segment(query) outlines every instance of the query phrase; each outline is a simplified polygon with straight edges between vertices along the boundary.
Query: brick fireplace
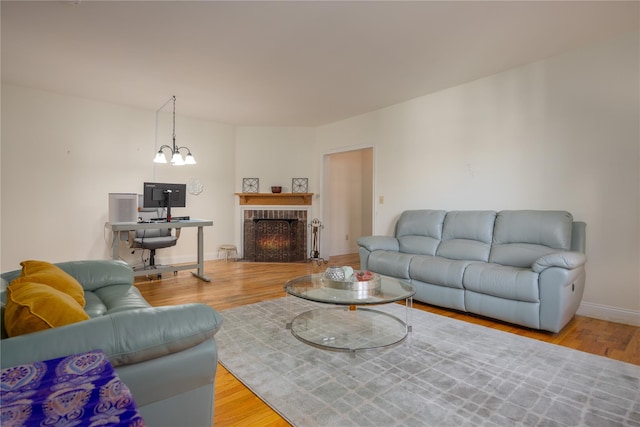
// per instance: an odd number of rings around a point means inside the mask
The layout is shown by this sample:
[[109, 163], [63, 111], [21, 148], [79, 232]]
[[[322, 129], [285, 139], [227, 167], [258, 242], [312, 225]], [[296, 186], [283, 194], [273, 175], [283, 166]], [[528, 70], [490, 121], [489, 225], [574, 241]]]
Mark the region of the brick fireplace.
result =
[[248, 261], [265, 262], [285, 262], [304, 261], [307, 256], [307, 210], [287, 209], [244, 209], [243, 214], [243, 258]]

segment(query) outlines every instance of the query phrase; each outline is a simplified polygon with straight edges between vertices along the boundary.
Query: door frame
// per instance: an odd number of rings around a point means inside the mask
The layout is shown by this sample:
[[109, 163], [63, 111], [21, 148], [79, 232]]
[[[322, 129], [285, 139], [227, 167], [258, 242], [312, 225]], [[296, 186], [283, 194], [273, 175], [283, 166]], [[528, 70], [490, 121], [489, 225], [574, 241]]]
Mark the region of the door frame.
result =
[[[376, 228], [376, 208], [375, 204], [376, 184], [376, 149], [374, 145], [360, 145], [356, 146], [345, 147], [327, 151], [322, 154], [322, 166], [320, 171], [321, 191], [322, 196], [320, 205], [321, 217], [325, 231], [321, 234], [327, 237], [327, 229], [331, 229], [331, 219], [330, 215], [333, 198], [330, 179], [331, 175], [331, 156], [355, 151], [372, 150], [371, 163], [371, 181], [372, 185], [370, 205], [371, 205], [371, 223], [372, 233]], [[321, 239], [320, 249], [321, 257], [328, 259], [333, 250], [330, 239], [326, 238]]]

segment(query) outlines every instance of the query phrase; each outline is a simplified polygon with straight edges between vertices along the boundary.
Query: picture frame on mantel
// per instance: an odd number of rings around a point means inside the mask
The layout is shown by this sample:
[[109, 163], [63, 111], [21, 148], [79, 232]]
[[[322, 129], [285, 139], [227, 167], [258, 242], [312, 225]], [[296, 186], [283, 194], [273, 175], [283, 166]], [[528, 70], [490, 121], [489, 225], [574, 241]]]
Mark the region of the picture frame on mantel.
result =
[[243, 178], [242, 192], [245, 193], [258, 193], [259, 191], [259, 178]]
[[308, 193], [308, 178], [292, 178], [292, 188], [291, 186], [292, 193]]

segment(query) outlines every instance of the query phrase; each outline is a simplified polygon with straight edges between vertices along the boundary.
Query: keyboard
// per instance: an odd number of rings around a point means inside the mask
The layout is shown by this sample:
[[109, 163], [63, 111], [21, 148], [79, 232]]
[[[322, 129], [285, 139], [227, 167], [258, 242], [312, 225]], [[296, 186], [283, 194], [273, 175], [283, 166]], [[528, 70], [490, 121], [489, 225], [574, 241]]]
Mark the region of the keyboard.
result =
[[[190, 216], [172, 216], [171, 218], [171, 222], [185, 221], [190, 220]], [[147, 223], [160, 223], [167, 222], [165, 218], [151, 218], [150, 220], [144, 221], [142, 222]]]

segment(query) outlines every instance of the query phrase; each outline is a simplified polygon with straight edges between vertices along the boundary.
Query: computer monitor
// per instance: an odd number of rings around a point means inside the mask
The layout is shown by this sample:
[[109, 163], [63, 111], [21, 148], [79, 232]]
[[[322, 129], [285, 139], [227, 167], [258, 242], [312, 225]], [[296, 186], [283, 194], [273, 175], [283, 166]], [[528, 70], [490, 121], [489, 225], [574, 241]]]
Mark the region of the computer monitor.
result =
[[167, 208], [167, 220], [171, 220], [171, 208], [176, 207], [186, 207], [186, 184], [164, 183], [144, 182], [143, 199], [143, 208]]

